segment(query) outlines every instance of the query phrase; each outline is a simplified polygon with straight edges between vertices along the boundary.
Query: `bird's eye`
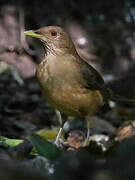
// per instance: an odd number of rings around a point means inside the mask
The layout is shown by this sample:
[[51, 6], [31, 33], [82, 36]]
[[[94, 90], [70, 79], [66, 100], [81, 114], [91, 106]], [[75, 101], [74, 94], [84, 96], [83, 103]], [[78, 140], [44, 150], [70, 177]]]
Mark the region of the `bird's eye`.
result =
[[56, 31], [52, 31], [51, 34], [51, 36], [56, 37], [57, 36], [57, 32]]

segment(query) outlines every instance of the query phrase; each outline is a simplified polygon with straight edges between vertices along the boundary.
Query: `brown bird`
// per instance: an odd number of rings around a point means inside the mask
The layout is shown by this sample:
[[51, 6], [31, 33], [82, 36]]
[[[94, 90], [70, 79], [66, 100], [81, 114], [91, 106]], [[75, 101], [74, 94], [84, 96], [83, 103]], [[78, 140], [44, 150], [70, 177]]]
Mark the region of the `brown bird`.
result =
[[87, 63], [79, 56], [71, 39], [67, 33], [60, 27], [54, 26], [49, 26], [47, 27], [43, 27], [37, 30], [33, 31], [25, 31], [25, 35], [28, 35], [37, 38], [42, 41], [43, 44], [46, 49], [46, 53], [42, 61], [37, 68], [36, 74], [39, 80], [44, 96], [53, 107], [60, 111], [62, 119], [62, 123], [61, 128], [56, 139], [56, 144], [57, 144], [63, 125], [67, 119], [68, 116], [84, 117], [87, 122], [87, 129], [88, 127], [87, 139], [89, 135], [89, 130], [91, 126], [91, 117], [108, 99], [110, 95], [108, 91], [104, 85], [104, 81], [98, 72], [91, 66]]

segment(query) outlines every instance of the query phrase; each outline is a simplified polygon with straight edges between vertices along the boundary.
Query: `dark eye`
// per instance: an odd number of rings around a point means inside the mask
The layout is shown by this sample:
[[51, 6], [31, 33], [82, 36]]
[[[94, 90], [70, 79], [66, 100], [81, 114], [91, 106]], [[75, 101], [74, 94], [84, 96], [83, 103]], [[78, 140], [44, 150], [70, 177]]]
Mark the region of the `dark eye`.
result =
[[57, 36], [57, 32], [56, 31], [52, 31], [51, 34], [51, 36], [56, 37]]

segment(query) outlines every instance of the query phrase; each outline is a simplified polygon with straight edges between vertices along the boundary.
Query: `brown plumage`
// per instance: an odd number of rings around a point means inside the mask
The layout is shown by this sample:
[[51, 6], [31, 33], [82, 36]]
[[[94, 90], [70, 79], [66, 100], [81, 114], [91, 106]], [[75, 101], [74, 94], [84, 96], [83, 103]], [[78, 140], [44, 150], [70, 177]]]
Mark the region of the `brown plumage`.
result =
[[60, 111], [62, 118], [63, 125], [67, 118], [67, 116], [74, 116], [83, 117], [87, 120], [87, 124], [88, 130], [90, 127], [90, 118], [105, 102], [108, 98], [109, 94], [107, 90], [105, 89], [104, 85], [104, 81], [98, 72], [91, 66], [82, 59], [80, 57], [77, 52], [73, 43], [69, 36], [62, 28], [54, 26], [44, 27], [39, 29], [35, 31], [26, 31], [25, 34], [38, 38], [42, 41], [46, 49], [46, 53], [42, 61], [37, 68], [37, 72], [36, 74], [39, 80], [44, 96], [53, 107]]

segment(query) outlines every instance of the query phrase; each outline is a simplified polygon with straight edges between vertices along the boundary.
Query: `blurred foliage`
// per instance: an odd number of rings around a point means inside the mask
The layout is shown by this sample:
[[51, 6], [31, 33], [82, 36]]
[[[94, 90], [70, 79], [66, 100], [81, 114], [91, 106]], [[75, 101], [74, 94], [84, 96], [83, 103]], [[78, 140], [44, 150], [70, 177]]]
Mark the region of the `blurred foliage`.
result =
[[[37, 132], [38, 135], [46, 139], [52, 140], [55, 139], [58, 133], [60, 128], [54, 128], [50, 129], [44, 128], [46, 129], [42, 129]], [[63, 132], [61, 135], [61, 138], [64, 138]]]
[[[65, 27], [68, 23], [66, 22], [76, 22], [82, 26], [87, 33], [93, 44], [93, 47], [89, 46], [93, 53], [100, 58], [105, 73], [109, 71], [113, 73], [118, 74], [121, 69], [120, 62], [130, 64], [133, 70], [132, 72], [132, 76], [126, 76], [118, 83], [112, 84], [112, 89], [117, 89], [121, 94], [123, 93], [134, 98], [134, 88], [127, 88], [134, 84], [134, 70], [135, 54], [131, 54], [131, 50], [135, 51], [134, 47], [135, 45], [134, 36], [135, 24], [135, 2], [131, 0], [118, 0], [108, 1], [104, 0], [100, 1], [62, 0], [35, 0], [29, 1], [23, 0], [19, 1], [13, 0], [0, 0], [0, 18], [3, 17], [2, 7], [9, 5], [14, 5], [18, 10], [16, 14], [18, 19], [20, 10], [24, 10], [25, 25], [26, 29], [36, 29], [45, 25], [59, 25]], [[0, 142], [0, 159], [9, 160], [0, 164], [0, 179], [9, 180], [14, 179], [46, 179], [46, 177], [40, 173], [35, 172], [35, 168], [30, 171], [26, 164], [40, 170], [46, 174], [47, 171], [54, 176], [47, 178], [48, 179], [71, 180], [86, 179], [100, 180], [111, 179], [121, 180], [134, 179], [134, 153], [135, 145], [134, 136], [121, 142], [114, 143], [110, 137], [109, 146], [107, 143], [107, 152], [102, 152], [102, 148], [96, 144], [98, 142], [93, 142], [87, 147], [79, 148], [78, 150], [72, 149], [73, 152], [63, 151], [50, 142], [36, 135], [34, 135], [30, 138], [32, 143], [38, 152], [38, 154], [31, 155], [31, 151], [32, 149], [30, 141], [24, 141], [21, 143], [22, 140], [12, 139], [1, 137]], [[21, 138], [30, 130], [30, 124], [35, 125], [31, 127], [32, 132], [45, 126], [50, 126], [57, 119], [49, 105], [44, 103], [44, 101], [41, 97], [40, 89], [35, 79], [29, 79], [25, 80], [24, 86], [18, 86], [15, 80], [13, 80], [9, 74], [1, 74], [0, 79], [0, 88], [1, 92], [0, 101], [0, 112], [1, 126], [0, 133], [5, 136], [15, 138]], [[104, 119], [108, 121], [115, 121], [111, 123], [117, 128], [123, 120], [119, 115], [118, 108], [114, 107], [111, 112], [104, 113]], [[50, 131], [40, 132], [43, 137], [52, 138], [49, 136], [55, 136], [57, 129], [50, 135]], [[129, 118], [134, 120], [135, 114], [133, 110], [127, 113]], [[22, 52], [17, 51], [17, 59], [20, 53]], [[121, 113], [126, 113], [123, 109]], [[127, 115], [122, 115], [126, 119]], [[10, 50], [5, 49], [6, 53]], [[34, 55], [32, 57], [36, 59]], [[9, 162], [11, 160], [11, 165]], [[49, 160], [54, 160], [53, 162]]]
[[0, 136], [0, 146], [11, 147], [17, 146], [18, 145], [23, 142], [23, 140], [15, 139], [11, 139], [4, 137]]
[[52, 160], [56, 159], [61, 155], [63, 150], [59, 148], [54, 144], [39, 136], [35, 134], [33, 134], [30, 138], [30, 139], [32, 143], [36, 149], [38, 151], [39, 155], [46, 157], [48, 159]]

